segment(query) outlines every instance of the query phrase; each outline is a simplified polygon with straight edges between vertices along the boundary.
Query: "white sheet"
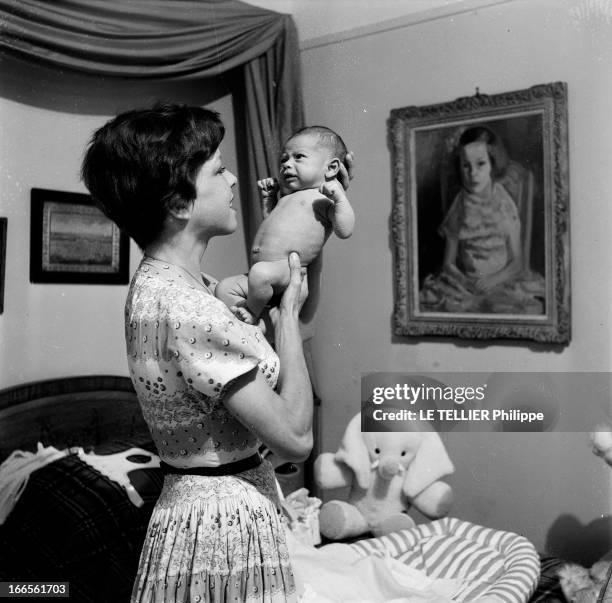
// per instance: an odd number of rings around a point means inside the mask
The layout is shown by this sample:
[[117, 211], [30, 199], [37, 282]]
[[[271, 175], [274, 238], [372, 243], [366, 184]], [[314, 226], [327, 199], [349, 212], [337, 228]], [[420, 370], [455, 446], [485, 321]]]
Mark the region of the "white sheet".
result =
[[348, 545], [336, 543], [317, 548], [300, 543], [291, 532], [287, 530], [287, 539], [295, 578], [301, 603], [451, 603], [453, 594], [459, 590], [462, 584], [461, 580], [437, 579], [429, 578], [422, 572], [413, 569], [389, 556], [371, 556], [363, 557]]

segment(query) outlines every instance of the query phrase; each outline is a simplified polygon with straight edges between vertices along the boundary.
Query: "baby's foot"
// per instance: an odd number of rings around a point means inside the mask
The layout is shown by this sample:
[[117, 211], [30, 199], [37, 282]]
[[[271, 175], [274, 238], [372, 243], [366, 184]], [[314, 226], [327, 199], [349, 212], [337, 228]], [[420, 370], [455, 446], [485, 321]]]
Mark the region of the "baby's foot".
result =
[[232, 306], [230, 309], [234, 315], [238, 318], [243, 322], [247, 324], [251, 324], [252, 325], [257, 324], [257, 320], [253, 314], [244, 306]]

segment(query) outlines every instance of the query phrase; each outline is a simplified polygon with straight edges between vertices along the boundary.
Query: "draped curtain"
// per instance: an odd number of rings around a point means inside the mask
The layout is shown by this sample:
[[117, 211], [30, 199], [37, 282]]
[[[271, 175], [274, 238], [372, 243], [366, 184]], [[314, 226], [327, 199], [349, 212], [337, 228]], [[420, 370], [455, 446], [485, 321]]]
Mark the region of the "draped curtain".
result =
[[28, 61], [91, 74], [124, 78], [164, 80], [214, 77], [241, 66], [244, 76], [244, 112], [246, 142], [237, 141], [238, 151], [247, 170], [241, 189], [247, 241], [251, 241], [261, 217], [255, 183], [256, 179], [276, 173], [279, 147], [292, 131], [303, 125], [303, 116], [297, 35], [291, 16], [258, 8], [236, 0], [0, 0], [0, 52]]

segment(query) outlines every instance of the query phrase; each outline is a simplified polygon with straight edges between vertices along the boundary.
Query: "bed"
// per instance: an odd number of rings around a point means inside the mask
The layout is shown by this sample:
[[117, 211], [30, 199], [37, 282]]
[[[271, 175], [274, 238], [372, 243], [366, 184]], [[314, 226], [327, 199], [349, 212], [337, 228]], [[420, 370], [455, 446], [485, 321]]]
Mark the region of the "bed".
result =
[[154, 451], [148, 430], [142, 418], [130, 379], [125, 377], [97, 375], [41, 381], [0, 391], [0, 461], [4, 460], [15, 450], [35, 451], [37, 442], [62, 450], [71, 449], [76, 451], [33, 472], [20, 498], [0, 529], [0, 581], [70, 581], [71, 599], [77, 601], [128, 601], [149, 516], [161, 488], [162, 478], [159, 470], [145, 469], [132, 472], [129, 477], [144, 503], [139, 507], [132, 503], [122, 486], [107, 478], [83, 461], [76, 452], [77, 448], [102, 454], [109, 454], [135, 447]]
[[[139, 507], [131, 501], [124, 487], [107, 478], [84, 461], [79, 451], [112, 454], [136, 447], [143, 453], [129, 457], [136, 462], [149, 461], [154, 449], [129, 377], [93, 375], [40, 381], [0, 391], [0, 464], [16, 450], [34, 451], [38, 442], [68, 453], [32, 473], [18, 501], [0, 528], [0, 581], [65, 581], [70, 583], [71, 600], [86, 602], [128, 601], [149, 516], [161, 489], [163, 479], [158, 468], [144, 468], [130, 472], [130, 480], [143, 502]], [[531, 601], [564, 601], [556, 577], [559, 561], [542, 557], [542, 576]], [[365, 540], [354, 544], [364, 553], [390, 544], [375, 540]], [[431, 529], [456, 530], [458, 525], [446, 522]], [[423, 538], [428, 529], [420, 528], [411, 537]]]

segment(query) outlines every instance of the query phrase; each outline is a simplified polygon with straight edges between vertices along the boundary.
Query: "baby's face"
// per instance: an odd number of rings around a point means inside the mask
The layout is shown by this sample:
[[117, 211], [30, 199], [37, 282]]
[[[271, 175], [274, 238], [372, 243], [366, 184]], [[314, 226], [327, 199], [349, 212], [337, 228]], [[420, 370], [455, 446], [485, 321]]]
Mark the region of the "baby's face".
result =
[[491, 180], [491, 164], [487, 148], [486, 143], [482, 142], [472, 142], [461, 148], [460, 153], [460, 169], [463, 187], [470, 193], [481, 193], [487, 188]]
[[303, 134], [291, 138], [286, 144], [281, 155], [279, 180], [282, 190], [289, 192], [312, 188], [317, 188], [324, 182], [328, 163], [331, 158], [330, 152], [321, 146], [318, 136], [310, 134]]

